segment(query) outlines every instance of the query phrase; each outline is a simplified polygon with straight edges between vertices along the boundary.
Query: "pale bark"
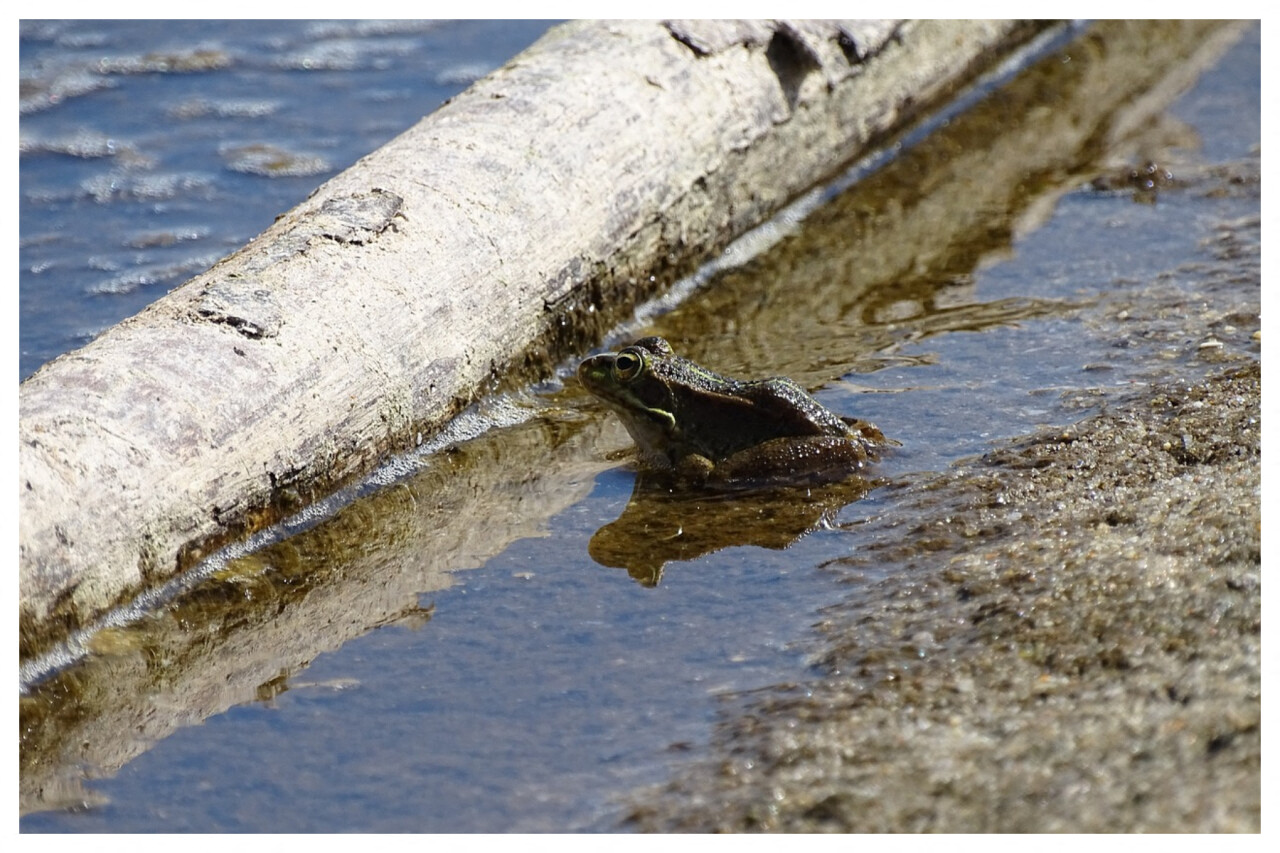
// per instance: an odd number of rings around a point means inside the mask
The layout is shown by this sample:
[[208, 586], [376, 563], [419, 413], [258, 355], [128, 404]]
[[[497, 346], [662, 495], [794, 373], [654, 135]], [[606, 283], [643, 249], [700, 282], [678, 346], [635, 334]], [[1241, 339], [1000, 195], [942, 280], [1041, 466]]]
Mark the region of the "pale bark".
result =
[[1035, 28], [1010, 22], [668, 22], [594, 23], [559, 26], [512, 62], [322, 187], [244, 248], [91, 343], [48, 364], [19, 387], [20, 610], [23, 653], [174, 574], [208, 549], [365, 472], [391, 451], [411, 447], [501, 380], [536, 375], [622, 317], [635, 304], [772, 214], [968, 78]]

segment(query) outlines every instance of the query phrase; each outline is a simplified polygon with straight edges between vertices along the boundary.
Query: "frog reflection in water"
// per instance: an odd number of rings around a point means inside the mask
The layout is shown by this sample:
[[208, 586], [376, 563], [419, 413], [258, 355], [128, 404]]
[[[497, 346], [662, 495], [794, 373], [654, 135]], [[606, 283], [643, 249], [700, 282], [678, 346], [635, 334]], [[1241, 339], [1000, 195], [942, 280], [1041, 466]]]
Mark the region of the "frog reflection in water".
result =
[[670, 471], [680, 479], [700, 484], [736, 486], [786, 482], [799, 483], [826, 482], [846, 477], [862, 468], [880, 447], [893, 444], [871, 423], [831, 413], [791, 380], [783, 378], [743, 381], [723, 377], [677, 355], [662, 337], [645, 337], [616, 352], [587, 357], [577, 369], [582, 385], [616, 412], [637, 445], [642, 461], [651, 468]]

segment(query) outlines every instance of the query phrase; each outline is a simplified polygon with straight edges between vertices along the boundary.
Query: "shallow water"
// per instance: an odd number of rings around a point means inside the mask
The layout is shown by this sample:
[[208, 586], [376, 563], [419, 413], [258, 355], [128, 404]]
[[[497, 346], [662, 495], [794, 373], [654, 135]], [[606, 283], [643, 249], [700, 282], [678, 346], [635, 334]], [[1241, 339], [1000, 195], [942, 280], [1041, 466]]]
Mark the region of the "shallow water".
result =
[[[704, 745], [717, 711], [751, 689], [814, 677], [806, 647], [821, 607], [855, 591], [822, 567], [858, 552], [865, 521], [895, 511], [892, 490], [879, 489], [852, 503], [806, 494], [785, 502], [817, 513], [797, 523], [767, 501], [742, 515], [712, 499], [680, 514], [643, 522], [633, 552], [661, 562], [664, 541], [676, 558], [651, 587], [591, 559], [591, 538], [628, 508], [635, 472], [608, 455], [627, 446], [624, 433], [569, 382], [551, 381], [517, 404], [535, 413], [422, 463], [421, 471], [350, 505], [328, 522], [231, 565], [213, 581], [127, 630], [103, 633], [92, 657], [23, 698], [25, 782], [42, 774], [29, 758], [78, 754], [89, 766], [60, 775], [24, 808], [23, 831], [346, 830], [414, 831], [609, 830], [617, 824], [620, 797], [635, 786], [659, 781]], [[1070, 423], [1142, 379], [1152, 363], [1180, 359], [1191, 372], [1212, 368], [1213, 346], [1190, 358], [1171, 315], [1168, 339], [1127, 340], [1113, 317], [1141, 307], [1144, 284], [1157, 280], [1228, 286], [1238, 260], [1222, 250], [1221, 239], [1257, 240], [1258, 187], [1250, 182], [1259, 135], [1259, 29], [1255, 26], [1191, 90], [1155, 119], [1103, 145], [1064, 138], [1033, 79], [1014, 95], [1003, 90], [835, 198], [772, 250], [727, 273], [643, 331], [665, 334], [681, 352], [729, 375], [792, 374], [834, 410], [871, 419], [904, 445], [874, 469], [887, 482], [934, 470], [1040, 425]], [[1089, 186], [1090, 179], [1156, 158], [1187, 181], [1152, 194]], [[1107, 52], [1136, 53], [1127, 30], [1097, 44], [1066, 48], [1076, 65], [1106, 68]], [[721, 549], [692, 559], [675, 546], [694, 521], [708, 521]], [[1224, 348], [1248, 349], [1253, 326], [1247, 307], [1221, 330]], [[75, 745], [87, 733], [133, 741], [114, 754]], [[1132, 113], [1133, 97], [1119, 97], [1097, 122]], [[784, 551], [731, 542], [772, 535]], [[1009, 142], [977, 140], [995, 123]], [[132, 705], [111, 696], [112, 686], [142, 698]], [[1230, 178], [1205, 174], [1218, 164], [1231, 164]], [[218, 684], [249, 684], [203, 699]]]

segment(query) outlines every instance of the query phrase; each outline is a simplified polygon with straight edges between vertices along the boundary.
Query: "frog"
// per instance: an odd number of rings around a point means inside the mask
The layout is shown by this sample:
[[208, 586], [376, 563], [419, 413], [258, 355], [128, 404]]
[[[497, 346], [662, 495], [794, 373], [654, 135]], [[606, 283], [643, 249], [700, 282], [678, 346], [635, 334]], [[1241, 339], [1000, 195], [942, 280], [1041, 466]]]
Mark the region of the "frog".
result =
[[723, 376], [676, 354], [666, 338], [651, 336], [638, 339], [617, 351], [589, 356], [578, 365], [577, 376], [582, 386], [616, 413], [634, 441], [642, 465], [696, 484], [735, 486], [797, 482], [829, 482], [850, 476], [876, 457], [882, 449], [896, 444], [871, 422], [831, 412], [795, 382], [783, 376], [746, 381]]

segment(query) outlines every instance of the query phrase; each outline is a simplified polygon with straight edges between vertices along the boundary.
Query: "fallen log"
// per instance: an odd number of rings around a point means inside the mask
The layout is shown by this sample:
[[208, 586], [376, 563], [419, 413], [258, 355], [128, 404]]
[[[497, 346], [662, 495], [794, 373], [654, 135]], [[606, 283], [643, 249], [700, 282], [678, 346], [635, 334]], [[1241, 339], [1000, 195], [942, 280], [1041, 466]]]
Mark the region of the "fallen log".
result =
[[263, 526], [370, 470], [381, 458], [419, 443], [470, 403], [499, 386], [544, 375], [555, 362], [586, 345], [652, 295], [948, 95], [1041, 26], [1015, 22], [738, 22], [579, 22], [556, 28], [510, 63], [323, 186], [239, 251], [89, 344], [44, 366], [19, 388], [19, 521], [20, 657], [28, 655], [190, 565], [211, 549]]

